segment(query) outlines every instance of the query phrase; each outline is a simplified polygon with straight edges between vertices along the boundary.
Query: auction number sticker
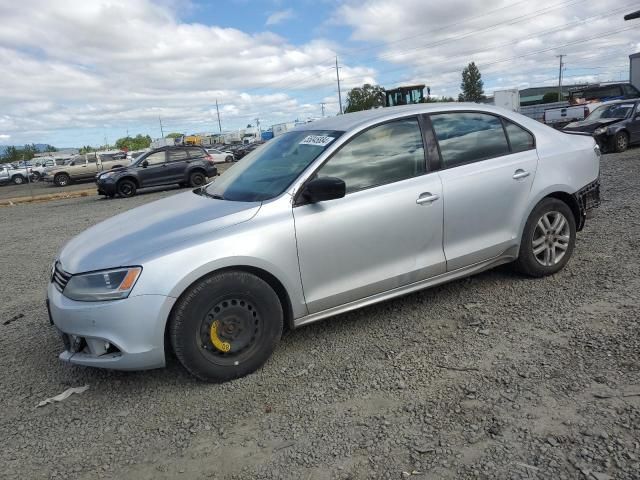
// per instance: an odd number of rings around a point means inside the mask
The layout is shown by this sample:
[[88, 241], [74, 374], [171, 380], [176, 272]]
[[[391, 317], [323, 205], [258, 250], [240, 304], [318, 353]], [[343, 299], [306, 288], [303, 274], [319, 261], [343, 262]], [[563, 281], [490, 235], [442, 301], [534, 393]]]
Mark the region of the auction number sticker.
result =
[[302, 140], [299, 144], [302, 145], [312, 145], [324, 147], [333, 141], [336, 137], [325, 136], [313, 135], [309, 135]]

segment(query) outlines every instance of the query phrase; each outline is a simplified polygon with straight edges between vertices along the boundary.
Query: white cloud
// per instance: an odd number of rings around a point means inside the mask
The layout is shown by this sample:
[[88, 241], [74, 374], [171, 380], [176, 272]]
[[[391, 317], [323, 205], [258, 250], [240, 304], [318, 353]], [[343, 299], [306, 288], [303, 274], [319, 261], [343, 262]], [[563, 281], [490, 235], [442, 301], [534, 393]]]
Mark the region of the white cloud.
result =
[[0, 142], [4, 142], [3, 143], [7, 141], [11, 138], [11, 135], [5, 134], [0, 134]]
[[293, 9], [286, 9], [284, 10], [276, 11], [269, 16], [266, 21], [265, 25], [269, 26], [278, 24], [295, 17]]
[[[416, 80], [431, 86], [434, 95], [458, 95], [461, 69], [470, 61], [476, 61], [485, 80], [485, 90], [489, 91], [509, 85], [527, 86], [553, 83], [557, 64], [556, 54], [566, 53], [567, 80], [618, 80], [620, 67], [628, 64], [628, 55], [638, 49], [631, 30], [614, 33], [618, 30], [634, 27], [623, 20], [624, 5], [578, 0], [532, 2], [505, 0], [488, 4], [483, 0], [451, 0], [441, 3], [418, 0], [351, 0], [339, 6], [332, 21], [352, 28], [352, 40], [376, 44], [380, 47], [352, 57], [364, 63], [367, 56], [390, 63], [390, 67], [379, 69], [378, 76], [386, 87]], [[585, 75], [580, 69], [593, 69], [594, 75]]]
[[[307, 109], [307, 96], [316, 95], [318, 101], [335, 82], [335, 73], [317, 61], [335, 56], [336, 46], [324, 40], [314, 40], [301, 45], [292, 45], [284, 38], [269, 32], [249, 34], [237, 29], [182, 22], [176, 17], [170, 1], [155, 3], [150, 0], [111, 0], [51, 2], [47, 0], [25, 0], [18, 6], [0, 1], [0, 17], [4, 20], [0, 33], [0, 63], [4, 66], [0, 79], [0, 130], [12, 135], [16, 142], [47, 141], [64, 136], [60, 142], [72, 145], [103, 140], [103, 130], [147, 128], [157, 125], [159, 115], [171, 129], [187, 130], [214, 125], [211, 109], [217, 99], [223, 109], [223, 126], [232, 127], [244, 123], [244, 119], [258, 115], [290, 118]], [[340, 73], [357, 78], [373, 78], [374, 69], [346, 65]], [[78, 138], [78, 130], [91, 133], [91, 139]]]

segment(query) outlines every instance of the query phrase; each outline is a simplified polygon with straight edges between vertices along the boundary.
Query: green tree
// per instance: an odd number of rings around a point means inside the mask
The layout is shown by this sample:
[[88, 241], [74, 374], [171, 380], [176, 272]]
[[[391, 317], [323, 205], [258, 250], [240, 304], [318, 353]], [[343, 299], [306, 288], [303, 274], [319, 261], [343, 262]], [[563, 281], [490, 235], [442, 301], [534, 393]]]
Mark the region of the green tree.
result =
[[462, 92], [459, 96], [459, 101], [478, 102], [485, 99], [483, 88], [483, 83], [480, 72], [474, 62], [471, 62], [463, 69], [461, 87]]
[[184, 135], [182, 133], [172, 132], [174, 133], [170, 133], [164, 137], [167, 138], [171, 138], [175, 139], [180, 137]]
[[449, 97], [445, 96], [439, 97], [432, 96], [428, 97], [424, 97], [422, 104], [423, 103], [430, 103], [449, 102], [453, 102], [456, 100], [452, 97]]
[[149, 135], [144, 135], [139, 134], [134, 137], [129, 136], [121, 138], [117, 140], [115, 145], [117, 149], [138, 150], [150, 147], [151, 141], [152, 141]]
[[57, 148], [49, 144], [46, 144], [45, 147], [45, 151], [50, 152], [56, 152], [57, 150]]
[[378, 107], [382, 107], [385, 103], [384, 94], [384, 89], [377, 85], [365, 84], [361, 87], [357, 87], [350, 90], [347, 96], [346, 103], [345, 113], [349, 113], [363, 110], [367, 110]]
[[93, 152], [95, 152], [97, 149], [91, 146], [87, 145], [85, 146], [84, 146], [79, 149], [79, 153], [82, 154]]
[[14, 146], [10, 146], [6, 149], [4, 157], [5, 161], [10, 162], [16, 162], [21, 160], [21, 154], [19, 150]]
[[549, 103], [553, 103], [558, 101], [558, 92], [548, 92], [543, 95], [542, 102], [544, 104]]

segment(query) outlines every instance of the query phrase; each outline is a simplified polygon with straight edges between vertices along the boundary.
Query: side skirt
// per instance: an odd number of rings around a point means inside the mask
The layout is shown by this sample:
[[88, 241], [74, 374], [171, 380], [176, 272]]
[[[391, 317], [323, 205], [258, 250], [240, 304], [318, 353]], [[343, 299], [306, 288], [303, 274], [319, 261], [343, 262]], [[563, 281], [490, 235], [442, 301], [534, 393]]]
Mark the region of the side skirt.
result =
[[433, 277], [371, 296], [298, 318], [293, 323], [296, 328], [333, 316], [344, 313], [418, 291], [479, 273], [497, 266], [515, 261], [517, 257], [517, 246], [497, 257]]

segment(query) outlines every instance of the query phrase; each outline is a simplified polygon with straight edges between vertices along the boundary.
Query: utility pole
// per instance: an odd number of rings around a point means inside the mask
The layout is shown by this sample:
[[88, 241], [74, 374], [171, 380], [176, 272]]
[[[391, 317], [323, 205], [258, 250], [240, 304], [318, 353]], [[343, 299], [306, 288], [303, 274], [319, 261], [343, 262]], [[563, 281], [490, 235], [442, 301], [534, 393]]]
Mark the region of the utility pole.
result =
[[556, 56], [556, 58], [559, 58], [559, 71], [558, 92], [558, 102], [562, 101], [563, 96], [562, 95], [562, 82], [563, 68], [564, 64], [563, 61], [563, 57], [567, 55], [561, 54]]
[[217, 117], [219, 128], [219, 133], [223, 133], [222, 132], [220, 117], [219, 108], [217, 98], [216, 100], [216, 105]]
[[161, 133], [161, 137], [164, 138], [163, 127], [160, 115], [159, 117], [159, 121]]
[[260, 123], [259, 118], [257, 118], [255, 119], [256, 123], [257, 134], [259, 138], [257, 139], [260, 140], [261, 138]]
[[320, 103], [321, 107], [321, 115], [323, 119], [325, 115], [325, 102], [322, 102]]
[[340, 82], [339, 71], [338, 58], [336, 55], [336, 68], [337, 82], [339, 101], [339, 114], [343, 114], [342, 102], [341, 97], [341, 93]]

